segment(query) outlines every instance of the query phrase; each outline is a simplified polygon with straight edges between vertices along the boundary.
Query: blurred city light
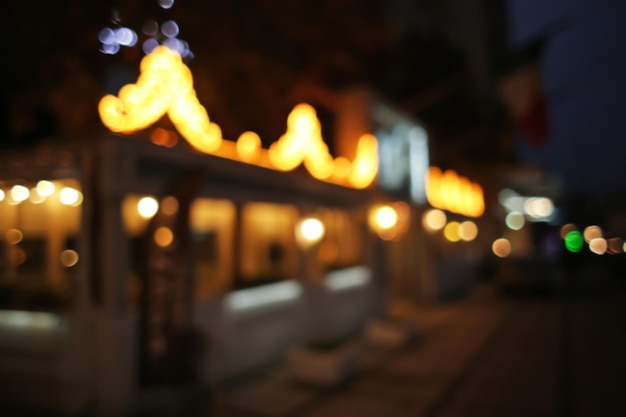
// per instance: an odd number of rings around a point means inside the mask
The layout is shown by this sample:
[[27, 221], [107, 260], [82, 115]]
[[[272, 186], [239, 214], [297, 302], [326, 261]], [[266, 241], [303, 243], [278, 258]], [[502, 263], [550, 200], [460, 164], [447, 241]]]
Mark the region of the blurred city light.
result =
[[513, 211], [508, 213], [505, 219], [505, 223], [508, 228], [514, 230], [519, 230], [523, 228], [525, 224], [525, 218], [523, 214], [519, 212]]
[[28, 199], [30, 195], [30, 192], [28, 188], [24, 186], [20, 185], [16, 185], [11, 188], [10, 195], [11, 198], [14, 202], [19, 203]]
[[23, 234], [21, 230], [15, 229], [10, 229], [6, 231], [5, 236], [6, 241], [10, 244], [15, 245], [21, 242], [23, 238]]
[[589, 247], [590, 251], [596, 254], [601, 255], [605, 254], [607, 250], [607, 240], [601, 237], [597, 237], [599, 238], [593, 238], [589, 243]]
[[607, 240], [607, 252], [611, 254], [616, 254], [623, 253], [623, 249], [624, 241], [622, 238], [611, 238]]
[[502, 258], [509, 256], [511, 252], [511, 244], [509, 240], [505, 238], [499, 238], [494, 241], [492, 245], [492, 250], [495, 255]]
[[260, 157], [260, 151], [262, 146], [260, 137], [255, 132], [247, 131], [240, 135], [237, 141], [236, 146], [238, 156], [243, 162], [252, 163], [256, 162]]
[[445, 225], [447, 221], [447, 216], [442, 210], [438, 209], [430, 209], [425, 212], [422, 219], [423, 227], [428, 231], [434, 232], [442, 229]]
[[567, 234], [572, 231], [578, 230], [577, 229], [577, 227], [573, 224], [569, 223], [571, 224], [566, 224], [561, 227], [560, 231], [560, 235], [562, 239], [565, 239]]
[[63, 187], [59, 192], [59, 199], [62, 204], [70, 206], [76, 206], [82, 203], [82, 193], [79, 191], [71, 187]]
[[38, 194], [43, 197], [47, 197], [53, 194], [55, 190], [55, 185], [51, 182], [46, 180], [42, 180], [37, 183], [36, 188]]
[[465, 241], [472, 241], [477, 237], [478, 233], [478, 229], [477, 225], [473, 222], [468, 220], [461, 223], [459, 227], [459, 234], [461, 239]]
[[158, 212], [159, 205], [155, 198], [151, 197], [142, 197], [137, 204], [137, 210], [140, 216], [147, 219], [151, 218]]
[[307, 248], [316, 244], [323, 238], [325, 231], [324, 225], [318, 218], [305, 218], [296, 225], [296, 242], [303, 248]]
[[603, 233], [601, 228], [600, 227], [596, 225], [592, 225], [585, 228], [583, 234], [585, 242], [589, 243], [591, 240], [602, 237]]
[[79, 259], [78, 254], [76, 251], [67, 249], [61, 252], [60, 257], [61, 264], [66, 267], [70, 267], [74, 266], [78, 263]]
[[430, 167], [427, 172], [425, 180], [426, 184], [426, 196], [430, 205], [436, 208], [442, 209], [472, 217], [480, 217], [484, 211], [484, 199], [482, 187], [478, 183], [473, 183], [466, 178], [458, 175], [455, 170], [448, 170], [443, 172], [437, 167]]
[[444, 227], [444, 231], [443, 232], [446, 239], [451, 242], [457, 242], [461, 239], [460, 232], [460, 224], [456, 221], [451, 221]]
[[171, 245], [174, 239], [174, 235], [171, 229], [167, 227], [163, 226], [156, 229], [154, 233], [154, 240], [157, 245], [161, 247], [167, 247]]
[[[168, 216], [173, 215], [178, 211], [179, 205], [178, 201], [175, 197], [171, 196], [166, 196], [162, 201], [160, 205], [161, 210], [163, 214], [168, 215]], [[158, 202], [157, 205], [158, 207]], [[148, 216], [151, 217], [153, 216]]]
[[0, 201], [3, 201], [5, 198], [5, 193], [1, 188], [0, 190]]
[[584, 245], [584, 240], [583, 236], [579, 231], [575, 230], [570, 230], [566, 235], [564, 241], [566, 249], [572, 252], [577, 253], [581, 251]]

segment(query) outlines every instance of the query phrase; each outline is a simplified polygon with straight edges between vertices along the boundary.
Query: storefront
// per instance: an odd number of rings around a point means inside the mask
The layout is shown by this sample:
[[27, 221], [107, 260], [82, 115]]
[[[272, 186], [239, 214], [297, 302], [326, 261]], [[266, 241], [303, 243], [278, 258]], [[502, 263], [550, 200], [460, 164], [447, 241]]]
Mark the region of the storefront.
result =
[[290, 345], [357, 336], [366, 322], [383, 313], [378, 238], [368, 230], [368, 210], [375, 200], [372, 190], [361, 190], [320, 181], [301, 171], [283, 172], [188, 150], [185, 146], [164, 147], [135, 136], [108, 136], [71, 149], [54, 148], [17, 155], [4, 155], [0, 170], [0, 373], [4, 388], [0, 394], [2, 403], [68, 412], [94, 411], [99, 415], [119, 415], [131, 410], [143, 393], [153, 387], [197, 383], [228, 378], [280, 362]]

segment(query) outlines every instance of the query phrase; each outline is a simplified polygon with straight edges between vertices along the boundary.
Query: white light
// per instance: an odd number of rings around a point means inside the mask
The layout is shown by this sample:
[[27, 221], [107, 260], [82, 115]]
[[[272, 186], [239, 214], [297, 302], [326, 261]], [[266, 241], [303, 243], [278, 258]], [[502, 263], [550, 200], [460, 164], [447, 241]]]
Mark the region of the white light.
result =
[[282, 303], [296, 299], [301, 295], [302, 291], [301, 285], [293, 281], [285, 281], [260, 287], [235, 291], [227, 296], [226, 301], [229, 308], [233, 310], [245, 310]]
[[147, 219], [151, 218], [157, 213], [159, 206], [158, 202], [152, 197], [144, 197], [139, 200], [137, 205], [137, 209], [140, 216]]
[[113, 30], [109, 28], [103, 28], [99, 33], [98, 38], [101, 43], [109, 45], [117, 42], [115, 34]]
[[514, 211], [507, 214], [505, 219], [505, 223], [507, 227], [513, 230], [519, 230], [523, 228], [525, 224], [525, 218], [523, 214], [519, 212]]
[[179, 28], [176, 22], [172, 20], [171, 20], [164, 22], [161, 27], [161, 33], [165, 36], [169, 38], [173, 38], [177, 36], [179, 33]]
[[324, 284], [330, 291], [339, 291], [350, 288], [360, 287], [365, 285], [371, 280], [371, 273], [370, 269], [364, 266], [358, 266], [331, 272], [327, 274]]
[[65, 187], [60, 190], [59, 195], [59, 199], [62, 204], [70, 206], [78, 204], [81, 200], [82, 196], [80, 192], [73, 188], [69, 187]]
[[136, 43], [137, 39], [136, 33], [132, 30], [126, 27], [123, 27], [115, 30], [115, 38], [117, 42], [121, 45], [126, 46], [132, 46]]
[[10, 197], [11, 195], [12, 200], [18, 203], [24, 201], [28, 199], [30, 195], [30, 192], [28, 188], [24, 186], [20, 185], [17, 185], [13, 186], [10, 192]]
[[159, 44], [157, 40], [152, 38], [149, 38], [143, 42], [142, 49], [145, 54], [150, 54], [153, 50], [159, 46]]
[[169, 9], [173, 6], [174, 2], [174, 0], [158, 0], [158, 5], [164, 9]]
[[608, 245], [606, 239], [599, 237], [601, 238], [596, 238], [592, 239], [589, 243], [589, 247], [590, 251], [598, 255], [602, 255], [606, 253]]
[[101, 48], [101, 52], [105, 54], [111, 55], [115, 55], [119, 52], [120, 48], [119, 44], [115, 43], [116, 44], [103, 44]]
[[0, 201], [3, 201], [5, 198], [5, 193], [4, 191], [0, 189]]
[[305, 238], [311, 241], [315, 241], [320, 239], [324, 233], [324, 227], [321, 221], [313, 218], [308, 219], [304, 220], [301, 226], [302, 233]]
[[8, 310], [0, 310], [0, 325], [23, 328], [52, 329], [58, 327], [61, 323], [60, 317], [51, 313]]
[[37, 183], [36, 189], [38, 194], [43, 197], [47, 197], [53, 194], [55, 190], [55, 185], [51, 182], [46, 180], [42, 180]]
[[397, 224], [398, 218], [396, 211], [390, 206], [383, 206], [378, 209], [376, 213], [375, 219], [377, 224], [381, 229], [386, 230], [393, 228]]

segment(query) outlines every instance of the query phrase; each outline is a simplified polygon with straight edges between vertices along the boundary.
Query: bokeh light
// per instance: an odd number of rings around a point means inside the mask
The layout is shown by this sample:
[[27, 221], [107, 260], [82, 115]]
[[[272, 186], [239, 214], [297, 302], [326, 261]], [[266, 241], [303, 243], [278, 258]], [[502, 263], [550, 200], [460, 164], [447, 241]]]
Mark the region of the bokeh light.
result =
[[171, 245], [174, 239], [174, 235], [171, 229], [167, 227], [163, 226], [156, 229], [154, 233], [154, 240], [157, 245], [161, 247], [167, 247]]
[[315, 218], [307, 218], [300, 221], [296, 227], [296, 239], [299, 245], [305, 248], [315, 244], [319, 242], [323, 237], [325, 232], [325, 228], [323, 223], [319, 219]]
[[511, 252], [511, 244], [509, 240], [505, 238], [499, 238], [494, 241], [492, 245], [492, 250], [495, 255], [502, 258], [509, 256]]
[[375, 213], [375, 218], [376, 224], [380, 229], [387, 230], [392, 228], [396, 225], [398, 220], [398, 216], [396, 211], [392, 206], [385, 205], [377, 209]]
[[584, 245], [584, 240], [583, 236], [580, 232], [576, 230], [572, 230], [567, 233], [564, 240], [565, 246], [568, 251], [572, 252], [577, 253], [581, 251]]
[[137, 209], [140, 216], [147, 219], [151, 218], [158, 212], [159, 205], [156, 199], [152, 197], [144, 197], [139, 200], [137, 205]]
[[611, 238], [607, 240], [607, 252], [611, 254], [616, 254], [623, 253], [623, 249], [624, 241], [622, 238]]
[[577, 230], [577, 229], [576, 225], [570, 223], [563, 225], [560, 229], [560, 235], [562, 239], [565, 239], [566, 236], [569, 232]]
[[59, 199], [62, 204], [70, 206], [74, 206], [79, 205], [82, 201], [82, 193], [79, 191], [71, 187], [63, 187], [59, 192]]
[[43, 197], [47, 197], [53, 194], [55, 190], [55, 185], [51, 182], [46, 180], [42, 180], [37, 183], [36, 188], [38, 194]]
[[511, 211], [513, 212], [508, 213], [505, 219], [505, 223], [508, 228], [512, 230], [519, 230], [523, 228], [525, 224], [525, 218], [522, 213], [515, 211]]
[[17, 229], [10, 229], [6, 231], [5, 235], [6, 241], [10, 244], [15, 245], [22, 241], [23, 237], [23, 232]]
[[590, 251], [598, 255], [602, 255], [606, 253], [607, 251], [607, 242], [605, 238], [599, 237], [600, 238], [595, 238], [590, 241], [589, 243], [589, 247]]
[[169, 216], [173, 215], [178, 211], [179, 205], [178, 201], [175, 197], [171, 196], [166, 196], [162, 201], [160, 206], [161, 210], [162, 213]]
[[158, 3], [161, 8], [166, 9], [170, 9], [174, 4], [174, 0], [158, 0]]
[[585, 228], [583, 234], [585, 242], [589, 243], [591, 240], [602, 237], [603, 233], [601, 228], [596, 225], [592, 225]]
[[10, 195], [12, 200], [18, 203], [24, 201], [28, 199], [30, 195], [30, 192], [28, 188], [24, 186], [20, 185], [16, 185], [11, 188]]
[[424, 213], [422, 220], [424, 228], [428, 231], [437, 231], [442, 229], [445, 225], [447, 221], [447, 216], [442, 210], [438, 209], [430, 209]]
[[60, 261], [62, 265], [69, 268], [70, 267], [74, 266], [78, 263], [79, 259], [78, 253], [74, 250], [70, 250], [68, 249], [63, 251], [62, 251], [60, 255]]
[[174, 21], [172, 20], [168, 20], [161, 25], [161, 33], [165, 36], [169, 38], [173, 38], [177, 36], [179, 33], [179, 28], [178, 24]]
[[461, 239], [460, 232], [460, 225], [459, 223], [455, 221], [451, 221], [444, 227], [444, 231], [443, 232], [446, 239], [451, 242], [457, 242]]
[[472, 241], [477, 237], [478, 233], [478, 229], [477, 225], [473, 222], [468, 220], [461, 223], [459, 229], [459, 234], [461, 239], [465, 241]]

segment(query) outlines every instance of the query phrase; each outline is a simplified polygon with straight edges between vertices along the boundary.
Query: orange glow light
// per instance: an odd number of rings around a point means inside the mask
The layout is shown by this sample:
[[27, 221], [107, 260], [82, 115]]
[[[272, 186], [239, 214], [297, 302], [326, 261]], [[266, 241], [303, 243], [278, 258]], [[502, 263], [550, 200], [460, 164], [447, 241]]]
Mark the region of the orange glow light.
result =
[[[122, 133], [131, 133], [150, 127], [166, 114], [182, 137], [198, 151], [209, 154], [218, 154], [224, 142], [233, 143], [222, 138], [221, 128], [215, 123], [210, 121], [206, 109], [199, 103], [193, 85], [193, 78], [190, 70], [183, 62], [179, 54], [163, 46], [158, 46], [140, 62], [140, 74], [136, 83], [126, 85], [120, 89], [118, 96], [106, 95], [100, 101], [98, 111], [103, 124], [112, 131]], [[351, 162], [341, 157], [334, 160], [321, 136], [321, 127], [314, 108], [307, 104], [297, 104], [287, 118], [287, 131], [266, 150], [261, 148], [261, 141], [254, 132], [244, 132], [236, 143], [236, 156], [240, 161], [272, 168], [281, 171], [290, 171], [303, 164], [312, 176], [320, 180], [357, 188], [365, 188], [374, 181], [378, 170], [378, 145], [375, 137], [370, 134], [363, 135], [358, 142], [355, 159]], [[177, 140], [175, 133], [156, 127], [150, 134], [151, 141], [156, 144], [170, 147], [175, 145]]]

